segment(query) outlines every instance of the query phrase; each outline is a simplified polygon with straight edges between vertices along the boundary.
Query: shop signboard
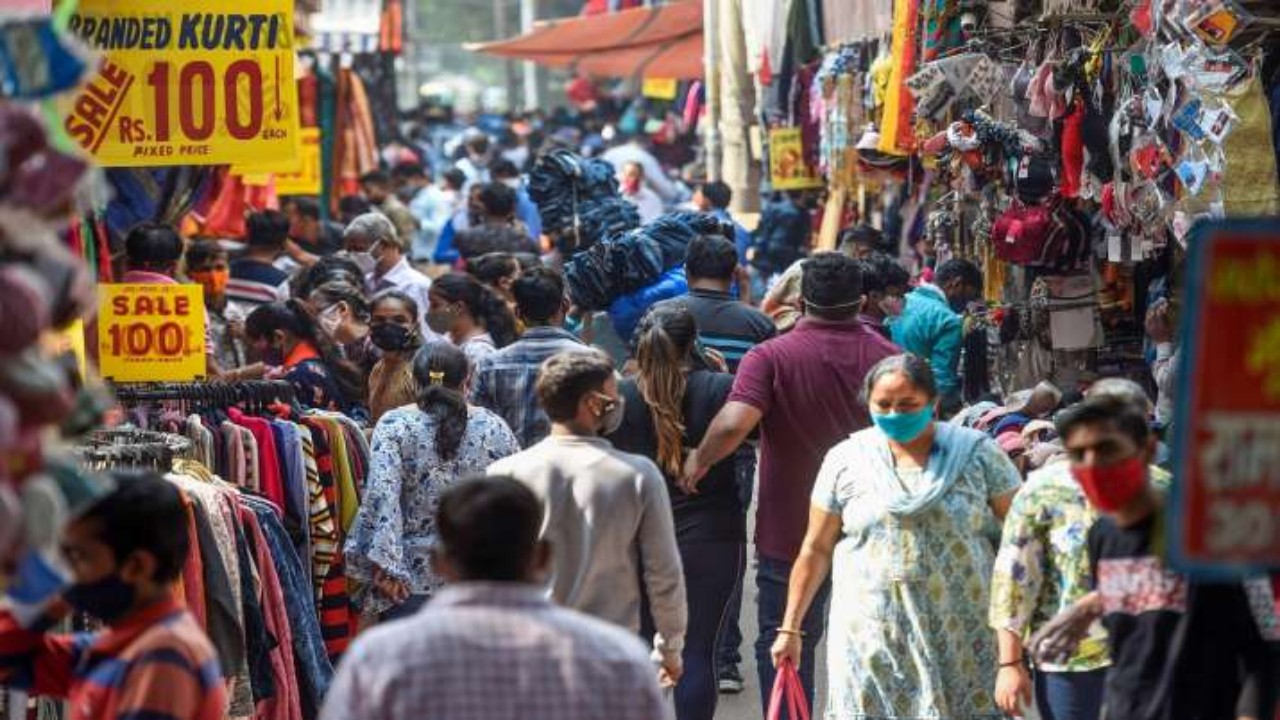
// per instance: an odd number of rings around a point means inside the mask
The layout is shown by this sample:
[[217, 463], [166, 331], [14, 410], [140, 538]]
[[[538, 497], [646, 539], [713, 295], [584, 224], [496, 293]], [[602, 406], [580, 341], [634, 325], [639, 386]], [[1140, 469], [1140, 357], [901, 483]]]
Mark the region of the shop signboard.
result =
[[64, 130], [72, 140], [101, 165], [111, 167], [261, 163], [295, 159], [299, 145], [298, 106], [294, 69], [293, 0], [258, 0], [250, 4], [234, 0], [202, 0], [196, 4], [166, 0], [82, 0], [69, 22], [69, 30], [99, 52], [99, 62], [82, 87], [61, 103]]
[[1182, 311], [1174, 423], [1174, 471], [1168, 544], [1176, 567], [1196, 574], [1228, 576], [1280, 566], [1280, 220], [1220, 221], [1200, 224], [1192, 233], [1185, 273], [1186, 291]]
[[117, 382], [191, 381], [206, 375], [205, 307], [202, 287], [194, 284], [105, 284], [100, 287], [97, 345], [102, 376]]
[[645, 78], [642, 83], [642, 96], [658, 100], [671, 101], [676, 99], [678, 91], [678, 81], [673, 78]]
[[806, 161], [800, 128], [774, 128], [769, 131], [769, 152], [771, 185], [774, 190], [794, 190], [821, 187], [822, 181], [813, 168]]
[[300, 143], [298, 156], [292, 160], [279, 163], [255, 163], [251, 165], [239, 165], [231, 167], [231, 173], [240, 176], [245, 185], [266, 186], [273, 183], [277, 195], [321, 195], [323, 179], [322, 175], [320, 130], [316, 127], [302, 127], [299, 135]]

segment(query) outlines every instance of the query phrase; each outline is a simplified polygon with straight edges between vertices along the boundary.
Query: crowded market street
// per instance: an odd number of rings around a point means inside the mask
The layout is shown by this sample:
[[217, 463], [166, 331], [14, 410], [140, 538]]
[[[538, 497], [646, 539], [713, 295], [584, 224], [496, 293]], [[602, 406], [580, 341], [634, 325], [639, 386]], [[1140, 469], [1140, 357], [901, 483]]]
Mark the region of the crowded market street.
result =
[[1280, 720], [1280, 4], [1273, 0], [88, 0], [0, 0], [0, 720]]

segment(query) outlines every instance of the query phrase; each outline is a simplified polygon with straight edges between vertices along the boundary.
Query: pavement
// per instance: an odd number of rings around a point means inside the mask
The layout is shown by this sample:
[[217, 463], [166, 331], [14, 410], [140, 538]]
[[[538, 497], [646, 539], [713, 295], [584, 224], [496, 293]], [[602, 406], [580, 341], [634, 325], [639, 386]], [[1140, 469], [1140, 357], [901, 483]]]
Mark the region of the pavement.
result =
[[[764, 716], [760, 695], [754, 646], [758, 633], [755, 578], [754, 548], [749, 542], [748, 560], [744, 582], [744, 594], [740, 619], [743, 638], [741, 652], [743, 663], [739, 669], [746, 683], [745, 691], [735, 695], [719, 694], [715, 720], [761, 720]], [[815, 704], [818, 708], [825, 708], [826, 671], [825, 666], [825, 640], [819, 646], [817, 654], [817, 696]], [[753, 503], [748, 514], [748, 538], [754, 537], [755, 515], [755, 496], [759, 493], [753, 493]], [[823, 712], [812, 712], [811, 717], [822, 718]]]

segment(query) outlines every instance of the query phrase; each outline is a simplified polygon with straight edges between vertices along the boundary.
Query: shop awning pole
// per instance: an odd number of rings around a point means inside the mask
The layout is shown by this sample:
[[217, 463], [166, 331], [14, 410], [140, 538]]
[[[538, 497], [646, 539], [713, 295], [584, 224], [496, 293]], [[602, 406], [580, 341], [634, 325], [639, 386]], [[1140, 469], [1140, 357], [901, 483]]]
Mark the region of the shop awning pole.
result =
[[[523, 83], [524, 87], [523, 100], [523, 110], [530, 111], [536, 109], [540, 106], [537, 67], [533, 62], [527, 60], [523, 62]], [[526, 34], [532, 32], [536, 20], [537, 8], [537, 0], [520, 0], [521, 33]]]
[[719, 0], [704, 0], [703, 23], [705, 69], [704, 84], [707, 110], [704, 132], [706, 175], [708, 181], [719, 181], [723, 178], [720, 124], [720, 103], [719, 40]]

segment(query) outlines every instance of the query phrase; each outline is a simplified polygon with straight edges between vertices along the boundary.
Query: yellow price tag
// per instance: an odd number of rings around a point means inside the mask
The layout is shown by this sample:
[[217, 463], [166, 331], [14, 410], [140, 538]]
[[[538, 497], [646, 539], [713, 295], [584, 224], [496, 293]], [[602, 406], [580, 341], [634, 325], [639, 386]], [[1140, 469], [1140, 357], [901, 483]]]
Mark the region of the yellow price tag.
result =
[[100, 296], [97, 343], [102, 376], [120, 382], [190, 381], [206, 375], [205, 307], [202, 287], [198, 285], [158, 284], [108, 284], [100, 286]]

